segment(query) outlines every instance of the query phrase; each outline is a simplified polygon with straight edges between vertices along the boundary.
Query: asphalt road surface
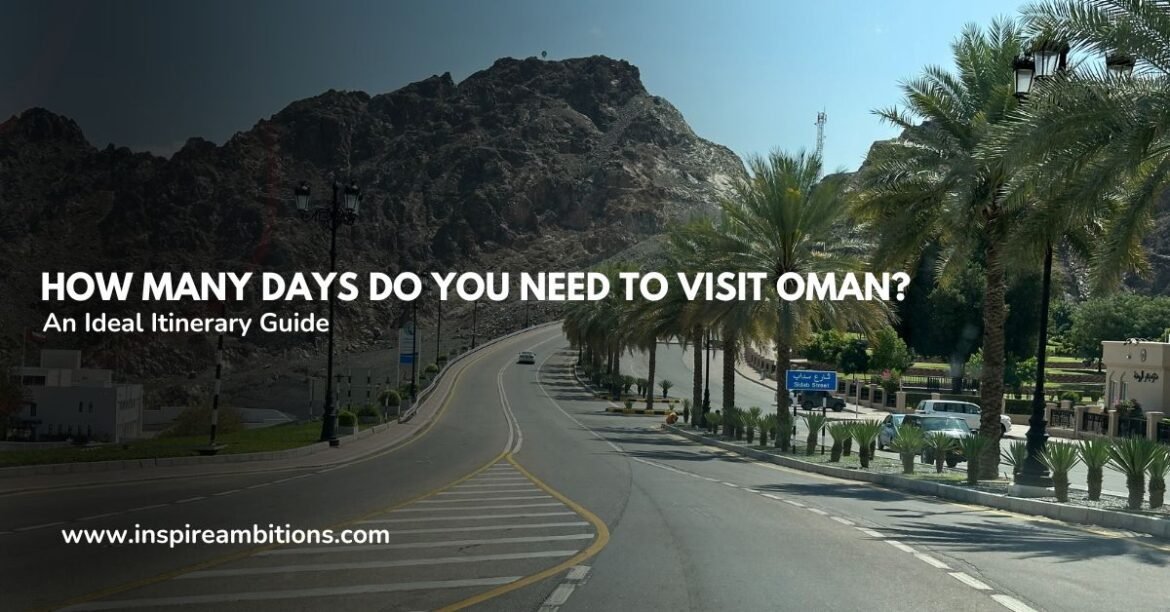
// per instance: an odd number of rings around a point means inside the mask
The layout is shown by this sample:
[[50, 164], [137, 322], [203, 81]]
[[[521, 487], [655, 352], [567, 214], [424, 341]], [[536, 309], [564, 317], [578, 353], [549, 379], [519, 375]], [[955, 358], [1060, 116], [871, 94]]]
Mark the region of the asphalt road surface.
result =
[[[1170, 599], [1170, 543], [930, 499], [757, 463], [661, 433], [660, 418], [611, 415], [576, 385], [570, 367], [572, 357], [558, 331], [545, 328], [499, 343], [455, 372], [458, 383], [433, 427], [405, 447], [326, 470], [270, 472], [34, 492], [0, 497], [0, 572], [4, 586], [0, 609], [53, 608], [80, 610], [372, 610], [471, 609], [484, 610], [1165, 610]], [[248, 528], [252, 523], [382, 530], [388, 539], [375, 544], [296, 544], [281, 546], [64, 545], [61, 528], [123, 529], [137, 524], [148, 527]], [[519, 350], [537, 352], [537, 366], [513, 363]]]

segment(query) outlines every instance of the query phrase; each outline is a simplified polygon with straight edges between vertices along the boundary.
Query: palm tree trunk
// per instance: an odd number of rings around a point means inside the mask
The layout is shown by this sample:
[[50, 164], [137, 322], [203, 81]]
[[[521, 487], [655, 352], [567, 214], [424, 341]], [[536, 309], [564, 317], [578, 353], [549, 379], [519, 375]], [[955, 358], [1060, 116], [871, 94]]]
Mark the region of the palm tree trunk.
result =
[[656, 358], [656, 353], [657, 343], [655, 341], [650, 343], [649, 350], [648, 377], [648, 387], [649, 391], [646, 395], [646, 410], [653, 410], [655, 380]]
[[785, 373], [790, 367], [790, 351], [787, 342], [782, 338], [777, 338], [776, 345], [776, 369], [778, 417], [779, 421], [775, 444], [783, 452], [787, 452], [790, 447], [792, 432], [792, 416], [790, 410], [788, 393], [786, 387], [786, 377]]
[[696, 326], [692, 331], [692, 340], [694, 364], [693, 371], [691, 425], [702, 427], [705, 422], [705, 416], [702, 411], [703, 355], [702, 347], [703, 339], [703, 333], [702, 328]]
[[980, 434], [990, 441], [983, 453], [980, 463], [980, 477], [984, 479], [996, 478], [999, 466], [1001, 429], [1000, 418], [1003, 402], [1005, 358], [1005, 322], [1006, 316], [1004, 263], [1001, 250], [1002, 245], [994, 233], [989, 237], [985, 251], [985, 289], [983, 311], [983, 362], [980, 386], [981, 418], [980, 423]]
[[735, 408], [735, 377], [736, 371], [735, 367], [738, 354], [738, 339], [733, 331], [725, 330], [723, 340], [723, 408], [725, 412], [730, 408]]

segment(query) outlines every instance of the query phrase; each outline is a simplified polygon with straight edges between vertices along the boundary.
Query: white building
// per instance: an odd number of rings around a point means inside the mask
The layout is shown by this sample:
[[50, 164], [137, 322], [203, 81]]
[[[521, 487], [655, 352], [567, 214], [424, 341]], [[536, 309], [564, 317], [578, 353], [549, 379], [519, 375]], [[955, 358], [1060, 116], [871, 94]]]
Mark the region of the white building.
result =
[[1102, 362], [1106, 370], [1106, 407], [1127, 400], [1137, 400], [1144, 410], [1164, 411], [1170, 408], [1167, 402], [1170, 398], [1170, 343], [1154, 341], [1104, 341]]
[[137, 384], [114, 384], [111, 370], [82, 368], [80, 350], [41, 350], [40, 366], [13, 368], [12, 375], [23, 382], [28, 401], [17, 418], [31, 427], [37, 439], [83, 436], [95, 441], [108, 442], [119, 442], [142, 437], [143, 388]]

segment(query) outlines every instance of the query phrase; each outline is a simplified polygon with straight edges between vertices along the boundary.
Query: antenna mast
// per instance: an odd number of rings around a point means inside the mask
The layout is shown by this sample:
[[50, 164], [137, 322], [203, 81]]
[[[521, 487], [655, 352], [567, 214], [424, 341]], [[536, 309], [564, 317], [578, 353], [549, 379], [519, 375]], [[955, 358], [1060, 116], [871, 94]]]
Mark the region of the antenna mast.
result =
[[824, 143], [824, 127], [827, 121], [827, 116], [823, 110], [817, 113], [816, 121], [815, 124], [817, 128], [816, 145], [816, 156], [822, 159]]

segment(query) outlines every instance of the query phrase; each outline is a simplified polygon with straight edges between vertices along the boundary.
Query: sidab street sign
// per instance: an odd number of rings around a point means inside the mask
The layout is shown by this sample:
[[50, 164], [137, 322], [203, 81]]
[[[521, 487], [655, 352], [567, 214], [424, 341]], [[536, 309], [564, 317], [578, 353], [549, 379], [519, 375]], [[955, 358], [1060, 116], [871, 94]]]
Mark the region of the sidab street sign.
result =
[[822, 390], [835, 391], [837, 387], [837, 373], [833, 371], [805, 370], [786, 370], [786, 388], [790, 391], [809, 391]]

